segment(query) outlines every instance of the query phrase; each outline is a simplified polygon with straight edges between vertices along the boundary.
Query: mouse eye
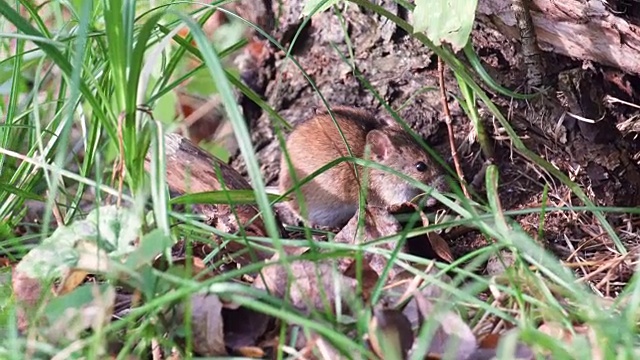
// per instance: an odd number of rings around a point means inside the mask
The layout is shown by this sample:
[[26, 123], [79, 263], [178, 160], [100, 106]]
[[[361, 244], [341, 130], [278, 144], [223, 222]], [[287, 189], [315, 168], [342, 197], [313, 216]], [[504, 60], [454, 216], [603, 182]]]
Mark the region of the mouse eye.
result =
[[417, 171], [419, 172], [423, 172], [427, 170], [427, 166], [424, 162], [420, 161], [415, 164], [415, 166]]

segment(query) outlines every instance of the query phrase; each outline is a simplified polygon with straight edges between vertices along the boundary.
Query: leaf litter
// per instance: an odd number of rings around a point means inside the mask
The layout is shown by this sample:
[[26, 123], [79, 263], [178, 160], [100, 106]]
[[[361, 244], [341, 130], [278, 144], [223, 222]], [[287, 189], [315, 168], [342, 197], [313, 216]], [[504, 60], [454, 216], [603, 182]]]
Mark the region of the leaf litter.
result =
[[[130, 209], [106, 206], [95, 210], [84, 219], [59, 228], [47, 239], [29, 253], [14, 269], [12, 287], [19, 303], [18, 324], [22, 331], [36, 331], [38, 336], [63, 346], [125, 319], [138, 308], [160, 296], [177, 291], [191, 281], [193, 292], [165, 304], [155, 318], [163, 333], [171, 336], [173, 347], [163, 347], [168, 353], [185, 346], [184, 336], [191, 334], [190, 350], [201, 356], [239, 355], [258, 358], [270, 358], [280, 350], [292, 356], [331, 359], [350, 358], [318, 331], [308, 329], [298, 321], [289, 321], [234, 302], [234, 291], [223, 293], [207, 292], [208, 286], [227, 272], [253, 264], [246, 255], [239, 257], [235, 254], [245, 252], [252, 243], [219, 246], [182, 240], [175, 244], [159, 230], [144, 231], [139, 214]], [[253, 301], [273, 303], [273, 299], [278, 299], [304, 318], [340, 328], [344, 335], [365, 346], [368, 351], [384, 359], [405, 359], [419, 357], [430, 359], [494, 359], [499, 352], [515, 359], [533, 359], [533, 353], [508, 326], [489, 326], [494, 319], [486, 315], [472, 328], [469, 322], [476, 310], [452, 303], [447, 288], [453, 280], [431, 262], [421, 265], [398, 257], [390, 264], [388, 254], [411, 255], [417, 244], [426, 249], [427, 257], [449, 263], [456, 261], [444, 239], [436, 231], [399, 241], [378, 241], [400, 234], [406, 225], [398, 216], [412, 211], [418, 215], [418, 225], [426, 227], [431, 224], [426, 214], [411, 204], [395, 208], [365, 207], [363, 227], [359, 228], [357, 214], [332, 240], [349, 248], [363, 249], [360, 263], [351, 249], [344, 256], [323, 258], [310, 247], [285, 247], [287, 258], [260, 256], [257, 261], [262, 267], [226, 281], [251, 288]], [[233, 217], [227, 217], [221, 229], [233, 230], [239, 228]], [[367, 331], [360, 335], [355, 327], [361, 317], [367, 319]], [[221, 212], [212, 212], [214, 217], [233, 213], [233, 206], [226, 205]], [[506, 298], [496, 291], [496, 299], [490, 306], [501, 306]], [[539, 331], [558, 335], [558, 329], [540, 326]], [[114, 353], [114, 348], [105, 346], [99, 353]], [[115, 349], [123, 349], [122, 339], [109, 339], [119, 344]], [[579, 338], [591, 341], [593, 336], [587, 332]], [[571, 341], [563, 327], [564, 341]], [[254, 226], [253, 231], [261, 234], [262, 228]], [[171, 248], [171, 258], [166, 257], [167, 248]], [[137, 315], [132, 318], [138, 322], [144, 320]]]
[[[173, 253], [172, 266], [161, 260], [164, 249], [171, 245], [167, 238], [155, 229], [140, 238], [141, 224], [132, 210], [105, 206], [90, 213], [85, 219], [58, 229], [39, 246], [33, 249], [14, 269], [13, 288], [23, 310], [18, 319], [22, 330], [32, 329], [38, 323], [39, 335], [55, 343], [66, 344], [82, 336], [86, 330], [96, 331], [121, 318], [135, 308], [135, 304], [153, 295], [152, 291], [171, 291], [176, 285], [148, 274], [150, 266], [176, 276], [206, 281], [214, 280], [217, 274], [199, 257], [186, 258], [178, 253]], [[421, 329], [435, 321], [436, 327], [425, 354], [429, 358], [441, 358], [454, 348], [456, 359], [472, 359], [479, 350], [476, 337], [455, 310], [436, 311], [436, 304], [446, 302], [447, 295], [437, 285], [425, 283], [424, 279], [436, 276], [443, 281], [451, 281], [446, 275], [439, 275], [433, 266], [425, 268], [422, 277], [410, 273], [396, 263], [390, 267], [380, 300], [369, 315], [369, 330], [364, 338], [372, 352], [383, 358], [407, 359], [418, 347]], [[369, 301], [377, 283], [384, 273], [388, 260], [381, 252], [365, 251], [363, 258], [364, 281], [359, 285], [354, 273], [355, 262], [353, 257], [323, 260], [294, 260], [280, 261], [278, 254], [267, 260], [248, 285], [283, 301], [307, 316], [320, 313], [336, 314], [338, 304], [343, 315], [356, 316], [362, 312], [357, 300]], [[189, 324], [192, 336], [192, 351], [203, 356], [223, 356], [231, 353], [263, 358], [274, 351], [268, 349], [278, 346], [277, 319], [219, 297], [215, 294], [200, 291], [189, 296], [189, 300], [176, 302], [160, 315], [168, 331], [184, 334], [183, 324]], [[386, 208], [366, 207], [363, 232], [358, 231], [356, 215], [336, 236], [334, 241], [351, 245], [362, 245], [382, 237], [395, 235], [402, 230], [402, 225]], [[289, 323], [287, 338], [298, 329], [298, 336], [289, 352], [303, 354], [313, 358], [345, 358], [333, 345], [315, 331], [305, 331], [296, 323]], [[127, 297], [130, 309], [116, 304], [123, 285], [130, 288], [132, 296]], [[29, 311], [44, 305], [44, 315], [38, 319], [27, 315]], [[381, 242], [374, 246], [389, 251], [394, 251], [395, 243]], [[309, 255], [310, 248], [298, 248], [293, 255]], [[155, 290], [143, 286], [152, 278], [158, 286]], [[149, 278], [132, 276], [137, 271]], [[427, 223], [427, 218], [421, 215], [421, 221]], [[352, 330], [346, 335], [357, 336]]]

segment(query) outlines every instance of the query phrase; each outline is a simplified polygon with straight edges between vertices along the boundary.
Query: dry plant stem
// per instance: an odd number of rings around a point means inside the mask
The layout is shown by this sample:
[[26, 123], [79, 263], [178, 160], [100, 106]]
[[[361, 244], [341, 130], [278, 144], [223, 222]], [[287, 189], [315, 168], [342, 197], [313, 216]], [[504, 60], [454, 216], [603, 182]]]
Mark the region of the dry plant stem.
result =
[[[53, 213], [53, 214], [58, 226], [63, 226], [64, 224], [63, 217], [59, 208], [56, 202], [54, 200], [53, 205], [52, 209]], [[49, 191], [47, 191], [47, 194], [50, 195]]]
[[153, 338], [151, 342], [152, 359], [155, 360], [160, 360], [164, 359], [162, 352], [162, 349], [157, 339]]
[[596, 275], [616, 267], [617, 266], [628, 257], [631, 252], [623, 255], [617, 258], [607, 261], [599, 267], [594, 271], [577, 280], [579, 282], [585, 282], [592, 279]]
[[521, 39], [524, 62], [527, 67], [527, 85], [531, 88], [541, 87], [545, 71], [542, 62], [541, 52], [538, 46], [533, 23], [529, 8], [527, 2], [530, 0], [512, 0], [512, 9], [513, 9]]
[[441, 58], [438, 58], [438, 71], [440, 91], [442, 104], [449, 137], [449, 141], [451, 150], [451, 154], [457, 174], [462, 184], [462, 189], [466, 198], [471, 199], [467, 189], [467, 188], [465, 179], [458, 159], [451, 121], [451, 116], [446, 94], [446, 88], [444, 80], [444, 64]]
[[116, 203], [117, 207], [121, 207], [123, 184], [125, 167], [124, 166], [124, 155], [123, 132], [122, 130], [124, 118], [124, 113], [121, 113], [118, 119], [118, 134], [119, 156], [114, 163], [112, 176], [111, 180], [112, 184], [116, 181], [116, 176], [118, 176], [118, 197]]

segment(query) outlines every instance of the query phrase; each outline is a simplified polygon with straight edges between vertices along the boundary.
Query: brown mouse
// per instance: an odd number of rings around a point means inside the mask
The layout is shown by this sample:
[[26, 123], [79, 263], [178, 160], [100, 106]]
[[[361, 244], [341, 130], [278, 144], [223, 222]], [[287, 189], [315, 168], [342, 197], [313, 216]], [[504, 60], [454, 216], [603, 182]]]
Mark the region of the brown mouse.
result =
[[[423, 148], [405, 131], [397, 124], [380, 120], [367, 111], [348, 107], [332, 107], [332, 111], [351, 149], [353, 156], [357, 158], [364, 158], [365, 146], [370, 145], [370, 159], [407, 175], [423, 183], [434, 187], [440, 191], [447, 189], [443, 172]], [[338, 227], [342, 226], [355, 215], [359, 207], [359, 182], [354, 171], [353, 163], [341, 162], [313, 179], [300, 188], [305, 201], [308, 222], [313, 226]], [[286, 147], [298, 181], [303, 179], [328, 163], [338, 158], [349, 155], [343, 139], [328, 112], [320, 112], [310, 119], [297, 125], [287, 139]], [[364, 169], [368, 171], [367, 203], [376, 206], [387, 206], [407, 202], [423, 192], [402, 179], [388, 172], [375, 169], [358, 166], [358, 176], [362, 179]], [[292, 188], [294, 184], [285, 155], [281, 154], [279, 189], [281, 194]], [[298, 216], [302, 215], [295, 191], [290, 194], [294, 199], [287, 203]], [[436, 201], [431, 198], [426, 204], [431, 205]]]

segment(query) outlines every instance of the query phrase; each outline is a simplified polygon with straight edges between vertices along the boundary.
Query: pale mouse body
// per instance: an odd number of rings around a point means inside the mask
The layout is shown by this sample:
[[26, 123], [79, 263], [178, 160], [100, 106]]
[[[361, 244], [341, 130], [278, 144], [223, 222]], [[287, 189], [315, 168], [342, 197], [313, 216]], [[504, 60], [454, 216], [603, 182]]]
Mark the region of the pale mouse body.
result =
[[[332, 111], [351, 149], [353, 156], [357, 158], [364, 158], [365, 146], [370, 145], [369, 159], [394, 169], [423, 183], [442, 190], [446, 187], [445, 180], [437, 165], [414, 139], [400, 127], [393, 124], [378, 120], [371, 114], [360, 109], [345, 107], [332, 107]], [[359, 189], [361, 184], [355, 174], [353, 163], [342, 162], [319, 175], [300, 188], [305, 202], [308, 222], [315, 226], [340, 227], [356, 214], [359, 204]], [[312, 118], [297, 125], [286, 141], [286, 147], [298, 182], [335, 159], [349, 155], [344, 141], [329, 114], [325, 112], [316, 115]], [[368, 180], [366, 185], [367, 203], [376, 206], [386, 206], [403, 203], [411, 200], [422, 192], [402, 179], [388, 172], [358, 166], [358, 175], [361, 180], [366, 169]], [[282, 194], [292, 188], [294, 184], [284, 152], [281, 157], [279, 184], [279, 190]], [[302, 216], [299, 203], [293, 191], [290, 195], [295, 198], [287, 203], [297, 215]]]

